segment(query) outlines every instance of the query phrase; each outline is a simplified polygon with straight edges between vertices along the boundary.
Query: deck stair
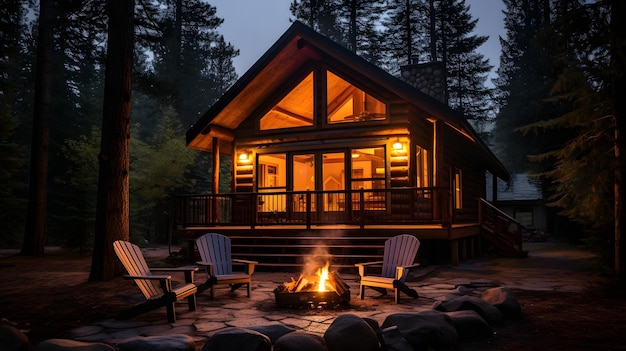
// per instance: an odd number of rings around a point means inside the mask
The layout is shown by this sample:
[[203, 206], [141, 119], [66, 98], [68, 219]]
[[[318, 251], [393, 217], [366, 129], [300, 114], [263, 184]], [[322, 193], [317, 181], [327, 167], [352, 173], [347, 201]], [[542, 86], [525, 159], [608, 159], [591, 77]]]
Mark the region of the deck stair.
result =
[[230, 233], [232, 257], [239, 259], [253, 260], [258, 262], [257, 268], [263, 270], [286, 269], [290, 271], [299, 271], [306, 260], [315, 257], [323, 263], [328, 259], [335, 270], [355, 270], [354, 264], [369, 261], [383, 261], [384, 243], [389, 237], [369, 235], [355, 236], [333, 236], [332, 234], [318, 235], [318, 232], [295, 233], [285, 234], [277, 231], [270, 235], [250, 235], [234, 233]]
[[484, 199], [479, 199], [479, 215], [481, 227], [481, 236], [486, 239], [489, 243], [493, 245], [497, 252], [505, 256], [518, 258], [527, 256], [527, 251], [524, 251], [522, 245], [522, 232], [524, 226], [508, 215]]

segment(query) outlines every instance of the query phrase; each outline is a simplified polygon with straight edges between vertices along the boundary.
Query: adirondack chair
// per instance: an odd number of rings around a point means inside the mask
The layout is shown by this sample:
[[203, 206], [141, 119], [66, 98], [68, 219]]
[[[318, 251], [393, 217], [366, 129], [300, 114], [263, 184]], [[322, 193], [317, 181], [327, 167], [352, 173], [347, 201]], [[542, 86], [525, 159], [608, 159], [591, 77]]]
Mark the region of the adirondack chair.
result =
[[[221, 234], [213, 233], [208, 233], [196, 239], [196, 243], [201, 259], [197, 264], [205, 268], [207, 276], [207, 281], [199, 287], [200, 291], [210, 288], [210, 298], [214, 299], [214, 285], [231, 285], [231, 292], [243, 285], [247, 285], [247, 297], [250, 297], [251, 291], [251, 277], [254, 272], [255, 265], [259, 262], [235, 259], [231, 258], [231, 239]], [[245, 272], [233, 272], [233, 263], [245, 265]]]
[[[371, 287], [386, 294], [386, 289], [390, 289], [394, 290], [395, 298], [395, 303], [399, 303], [399, 294], [401, 290], [417, 298], [417, 292], [407, 287], [404, 283], [408, 274], [410, 268], [419, 266], [419, 263], [414, 263], [420, 244], [419, 240], [415, 237], [407, 234], [402, 234], [386, 240], [384, 248], [383, 261], [360, 263], [354, 265], [358, 268], [360, 279], [360, 295], [363, 300], [365, 296], [365, 287]], [[382, 270], [380, 275], [368, 275], [367, 268], [374, 266], [380, 267], [382, 264]]]
[[[129, 274], [123, 278], [134, 280], [146, 299], [145, 302], [119, 314], [117, 319], [127, 319], [148, 311], [165, 306], [167, 310], [167, 316], [168, 322], [173, 323], [176, 321], [175, 309], [175, 303], [180, 300], [187, 298], [188, 306], [190, 311], [195, 311], [196, 307], [196, 300], [197, 286], [193, 284], [194, 272], [199, 269], [195, 267], [165, 268], [149, 268], [139, 247], [129, 242], [120, 240], [114, 242], [114, 251]], [[164, 275], [163, 272], [183, 272], [185, 276], [185, 283], [175, 287], [172, 286], [172, 277], [169, 275]], [[153, 274], [157, 272], [161, 274]]]

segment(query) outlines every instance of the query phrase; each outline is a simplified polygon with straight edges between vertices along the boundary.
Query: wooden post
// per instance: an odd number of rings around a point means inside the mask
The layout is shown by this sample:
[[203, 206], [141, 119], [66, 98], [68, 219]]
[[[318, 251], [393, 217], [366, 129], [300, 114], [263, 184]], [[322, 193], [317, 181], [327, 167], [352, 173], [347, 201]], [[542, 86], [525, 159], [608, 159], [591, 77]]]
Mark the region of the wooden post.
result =
[[212, 140], [212, 188], [211, 209], [211, 223], [219, 223], [219, 217], [218, 200], [217, 195], [219, 192], [219, 184], [220, 162], [220, 157], [219, 140], [217, 137], [213, 137]]
[[454, 266], [458, 266], [460, 261], [459, 260], [459, 246], [458, 239], [452, 239], [454, 240], [450, 240], [450, 248], [451, 264]]

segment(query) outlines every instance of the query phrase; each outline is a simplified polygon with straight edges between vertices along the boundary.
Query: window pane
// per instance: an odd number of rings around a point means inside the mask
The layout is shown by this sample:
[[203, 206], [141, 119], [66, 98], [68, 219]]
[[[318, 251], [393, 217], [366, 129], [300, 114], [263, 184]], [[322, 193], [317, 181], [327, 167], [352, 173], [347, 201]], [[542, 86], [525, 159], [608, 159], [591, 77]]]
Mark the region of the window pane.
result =
[[[358, 189], [362, 187], [358, 184], [365, 184], [361, 182], [354, 180], [367, 179], [385, 179], [385, 156], [383, 147], [373, 148], [353, 149], [351, 155], [352, 169], [353, 189]], [[374, 185], [379, 183], [370, 183]], [[355, 188], [355, 182], [357, 185]]]
[[344, 152], [339, 153], [324, 153], [322, 156], [322, 166], [323, 188], [326, 192], [324, 195], [324, 211], [334, 211], [343, 210], [345, 201], [344, 196], [345, 194], [341, 191], [345, 189], [344, 179], [345, 173]]
[[300, 127], [313, 126], [313, 108], [314, 104], [313, 83], [313, 74], [312, 72], [292, 90], [276, 105], [260, 119], [260, 130], [267, 130]]
[[382, 120], [386, 119], [386, 105], [382, 102], [356, 87], [334, 74], [328, 71], [327, 74], [327, 103], [328, 123], [361, 122], [361, 121]]
[[[293, 191], [297, 193], [293, 198], [293, 210], [297, 212], [302, 212], [306, 211], [307, 199], [306, 194], [301, 192], [302, 191], [315, 190], [315, 154], [302, 154], [300, 155], [294, 155], [292, 160], [293, 166]], [[315, 196], [311, 196], [311, 210], [315, 210]]]

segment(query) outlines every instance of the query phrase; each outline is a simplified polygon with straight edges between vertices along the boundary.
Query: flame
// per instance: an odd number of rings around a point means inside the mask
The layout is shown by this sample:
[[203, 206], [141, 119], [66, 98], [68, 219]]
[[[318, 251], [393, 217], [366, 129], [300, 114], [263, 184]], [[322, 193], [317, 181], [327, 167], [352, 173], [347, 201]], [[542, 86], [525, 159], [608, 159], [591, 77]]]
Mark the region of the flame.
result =
[[330, 262], [327, 261], [323, 267], [318, 268], [315, 275], [311, 275], [301, 274], [299, 278], [296, 280], [292, 277], [290, 282], [286, 282], [282, 285], [290, 292], [313, 291], [324, 292], [335, 291], [330, 275], [329, 270]]
[[316, 273], [319, 278], [318, 287], [317, 291], [322, 292], [328, 291], [327, 288], [327, 283], [329, 275], [329, 262], [327, 261], [324, 267], [319, 268]]

